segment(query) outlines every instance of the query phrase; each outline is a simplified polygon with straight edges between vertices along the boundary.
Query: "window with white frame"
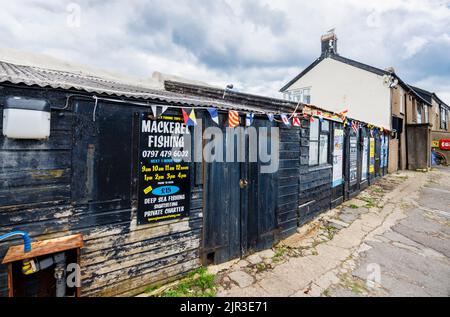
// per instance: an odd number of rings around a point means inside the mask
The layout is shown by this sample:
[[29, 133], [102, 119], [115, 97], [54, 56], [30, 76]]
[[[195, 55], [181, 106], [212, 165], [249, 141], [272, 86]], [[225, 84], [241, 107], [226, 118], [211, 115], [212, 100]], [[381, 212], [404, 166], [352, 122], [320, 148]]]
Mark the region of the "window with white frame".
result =
[[440, 109], [440, 128], [444, 130], [447, 130], [448, 128], [448, 110], [441, 106]]
[[311, 87], [306, 87], [308, 88], [304, 88], [292, 90], [284, 93], [284, 98], [287, 100], [295, 102], [299, 102], [307, 104], [311, 104]]
[[422, 106], [421, 104], [417, 104], [416, 110], [417, 112], [417, 123], [420, 124], [422, 123]]
[[327, 121], [320, 122], [317, 118], [314, 122], [311, 122], [310, 129], [310, 140], [309, 163], [310, 166], [314, 166], [325, 165], [329, 163], [329, 145], [330, 123]]
[[423, 113], [424, 121], [423, 123], [429, 123], [429, 110], [427, 105], [425, 104], [422, 105], [423, 109]]
[[404, 114], [405, 110], [406, 98], [406, 94], [401, 93], [400, 98], [400, 113], [403, 114]]

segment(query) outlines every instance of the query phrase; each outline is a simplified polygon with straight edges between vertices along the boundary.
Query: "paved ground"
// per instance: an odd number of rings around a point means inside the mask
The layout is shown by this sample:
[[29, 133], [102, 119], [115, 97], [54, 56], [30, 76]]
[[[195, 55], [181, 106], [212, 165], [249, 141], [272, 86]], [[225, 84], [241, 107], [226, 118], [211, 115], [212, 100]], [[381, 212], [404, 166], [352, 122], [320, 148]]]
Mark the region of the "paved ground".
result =
[[246, 259], [210, 268], [213, 273], [218, 273], [216, 278], [219, 285], [218, 296], [242, 296], [246, 297], [269, 296], [450, 296], [450, 168], [442, 168], [429, 173], [404, 172], [388, 176], [356, 198], [329, 212], [308, 226], [299, 230], [298, 234], [284, 241], [274, 249], [253, 255]]

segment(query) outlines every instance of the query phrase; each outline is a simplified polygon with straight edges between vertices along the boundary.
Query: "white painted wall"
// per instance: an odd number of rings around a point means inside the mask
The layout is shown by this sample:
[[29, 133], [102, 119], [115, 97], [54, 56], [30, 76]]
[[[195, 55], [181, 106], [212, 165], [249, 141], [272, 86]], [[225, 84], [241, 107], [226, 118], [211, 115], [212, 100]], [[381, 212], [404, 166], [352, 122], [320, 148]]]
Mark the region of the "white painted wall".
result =
[[390, 89], [383, 83], [383, 77], [375, 74], [343, 63], [330, 58], [326, 58], [290, 87], [287, 91], [295, 90], [302, 88], [311, 87], [311, 104], [330, 111], [339, 112], [348, 109], [348, 116], [352, 118], [389, 129], [391, 128], [391, 102]]

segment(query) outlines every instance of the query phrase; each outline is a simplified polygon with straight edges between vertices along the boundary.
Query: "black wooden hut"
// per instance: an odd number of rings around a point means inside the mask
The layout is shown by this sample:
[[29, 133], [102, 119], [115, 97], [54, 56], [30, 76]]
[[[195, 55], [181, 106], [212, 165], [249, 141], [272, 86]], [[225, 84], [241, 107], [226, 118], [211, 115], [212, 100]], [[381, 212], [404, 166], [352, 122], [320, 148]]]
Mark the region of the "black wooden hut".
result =
[[[66, 296], [96, 296], [129, 295], [138, 293], [148, 286], [173, 280], [202, 265], [223, 262], [270, 247], [277, 241], [296, 232], [298, 227], [353, 195], [382, 174], [382, 168], [376, 169], [376, 156], [373, 157], [373, 172], [363, 177], [362, 169], [372, 165], [371, 157], [361, 155], [361, 149], [356, 151], [358, 177], [350, 183], [350, 128], [335, 120], [311, 120], [302, 116], [301, 127], [286, 127], [282, 123], [268, 120], [267, 113], [291, 113], [302, 110], [303, 105], [282, 100], [209, 87], [166, 81], [164, 90], [157, 90], [89, 75], [0, 62], [0, 112], [5, 119], [0, 121], [0, 235], [20, 229], [32, 237], [32, 252], [24, 253], [19, 241], [0, 241], [0, 258], [5, 265], [0, 265], [0, 296], [55, 296], [53, 271], [44, 271], [27, 277], [22, 273], [23, 261], [29, 259], [58, 261], [57, 255], [65, 254], [65, 262], [77, 263], [81, 270], [81, 284], [66, 290]], [[175, 186], [152, 187], [153, 173], [162, 167], [152, 160], [153, 151], [142, 151], [151, 145], [144, 136], [153, 126], [144, 126], [144, 122], [157, 121], [154, 114], [164, 108], [164, 121], [182, 122], [182, 109], [196, 109], [196, 121], [202, 123], [203, 129], [213, 127], [226, 130], [228, 110], [239, 111], [244, 122], [246, 113], [255, 113], [253, 125], [258, 130], [279, 127], [279, 168], [273, 173], [261, 173], [263, 163], [250, 161], [251, 150], [246, 143], [223, 143], [224, 152], [231, 146], [234, 151], [243, 153], [245, 160], [233, 162], [204, 160], [172, 166], [184, 178]], [[28, 126], [14, 126], [13, 115], [28, 110], [44, 113], [37, 121], [44, 121], [45, 113], [49, 113], [50, 130], [38, 130], [44, 139], [23, 138]], [[154, 198], [171, 194], [183, 204], [170, 210], [174, 214], [143, 213], [143, 205], [156, 203], [141, 193], [154, 193]], [[246, 128], [241, 128], [233, 137], [244, 141], [249, 137]], [[217, 108], [219, 124], [215, 123], [207, 110], [211, 107]], [[190, 155], [202, 149], [191, 132], [193, 140]], [[157, 199], [161, 206], [172, 206], [170, 201]], [[362, 157], [367, 158], [367, 165], [362, 164]], [[363, 138], [357, 136], [359, 147]], [[269, 144], [274, 141], [270, 133]], [[360, 136], [369, 133], [361, 130]]]
[[[218, 263], [271, 246], [275, 241], [296, 231], [299, 200], [300, 141], [301, 129], [281, 129], [280, 168], [276, 173], [263, 175], [259, 173], [259, 163], [189, 163], [189, 179], [182, 185], [190, 190], [184, 217], [144, 225], [140, 219], [141, 166], [139, 162], [141, 118], [152, 115], [152, 106], [169, 107], [165, 115], [180, 118], [182, 108], [198, 108], [197, 117], [206, 127], [214, 124], [204, 108], [214, 106], [219, 110], [219, 118], [223, 128], [228, 109], [256, 113], [255, 127], [269, 127], [273, 125], [263, 113], [293, 112], [297, 104], [269, 98], [250, 98], [249, 102], [233, 102], [212, 96], [196, 97], [120, 83], [106, 78], [0, 62], [0, 111], [3, 117], [11, 116], [11, 110], [44, 110], [50, 112], [49, 137], [42, 140], [9, 138], [4, 129], [15, 131], [9, 120], [7, 128], [0, 122], [0, 234], [18, 230], [27, 232], [32, 238], [32, 252], [28, 254], [21, 252], [19, 241], [4, 241], [0, 243], [0, 257], [5, 265], [0, 265], [0, 296], [54, 296], [53, 273], [36, 274], [33, 278], [21, 274], [22, 261], [32, 257], [39, 260], [64, 252], [67, 259], [81, 266], [81, 284], [67, 291], [67, 296], [102, 296], [137, 293], [149, 285], [173, 280], [205, 263]], [[17, 133], [21, 134], [28, 127], [22, 126]], [[247, 186], [240, 187], [242, 179]]]

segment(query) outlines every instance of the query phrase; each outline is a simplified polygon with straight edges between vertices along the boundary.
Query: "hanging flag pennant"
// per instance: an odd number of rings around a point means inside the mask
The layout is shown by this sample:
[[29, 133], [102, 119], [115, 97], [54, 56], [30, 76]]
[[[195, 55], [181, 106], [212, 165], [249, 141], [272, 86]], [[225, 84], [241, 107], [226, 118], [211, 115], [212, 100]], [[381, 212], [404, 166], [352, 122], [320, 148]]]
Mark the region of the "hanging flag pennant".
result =
[[208, 108], [208, 111], [213, 122], [214, 121], [218, 126], [219, 124], [218, 110], [214, 108]]
[[357, 133], [358, 133], [359, 128], [359, 124], [355, 121], [352, 121], [351, 126], [354, 132]]
[[189, 113], [184, 109], [182, 109], [182, 111], [184, 122], [187, 126], [196, 126], [197, 124], [196, 117], [194, 109], [191, 109]]
[[293, 126], [297, 127], [301, 127], [301, 123], [299, 118], [295, 117], [294, 119], [293, 117]]
[[346, 117], [347, 112], [348, 114], [348, 109], [347, 109], [343, 111], [338, 114], [338, 116], [344, 123], [345, 125]]
[[286, 126], [290, 126], [291, 125], [289, 120], [286, 114], [281, 114], [281, 117], [283, 122]]
[[161, 107], [154, 105], [151, 106], [153, 116], [156, 118], [160, 117], [161, 116], [167, 111], [169, 107], [167, 106], [161, 106]]
[[310, 117], [310, 121], [311, 123], [315, 122], [315, 120], [313, 116]]
[[158, 112], [157, 114], [158, 110], [158, 107], [156, 105], [152, 105], [154, 106], [151, 106], [152, 112], [154, 117], [157, 118], [158, 116]]
[[316, 115], [318, 116], [320, 122], [323, 122], [324, 120], [324, 119], [323, 115], [321, 111], [317, 111]]
[[268, 113], [267, 116], [270, 122], [273, 122], [274, 120], [274, 114]]
[[240, 122], [239, 113], [236, 111], [229, 111], [228, 117], [229, 125], [230, 128], [234, 128], [238, 126], [239, 126]]
[[246, 116], [246, 126], [248, 127], [252, 125], [254, 120], [254, 114], [252, 113], [247, 113]]

